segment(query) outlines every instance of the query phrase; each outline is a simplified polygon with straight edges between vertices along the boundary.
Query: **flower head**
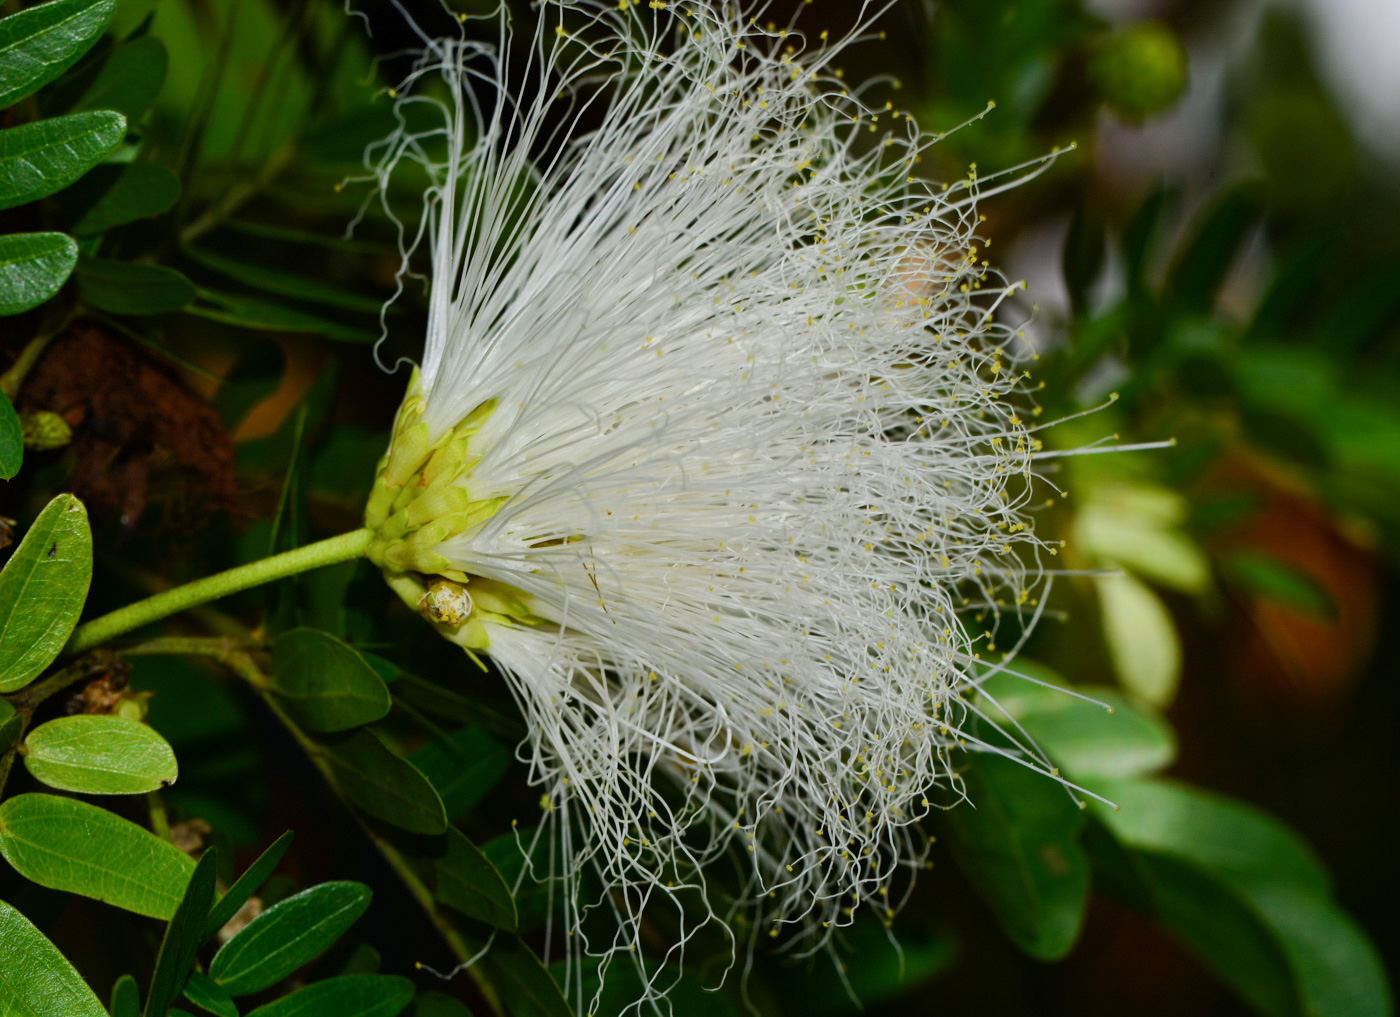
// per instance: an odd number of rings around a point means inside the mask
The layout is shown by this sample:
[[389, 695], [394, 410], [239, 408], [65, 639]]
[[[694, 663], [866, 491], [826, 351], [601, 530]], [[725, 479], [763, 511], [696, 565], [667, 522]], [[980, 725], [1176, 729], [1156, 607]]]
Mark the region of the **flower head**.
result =
[[[529, 722], [528, 763], [558, 837], [571, 943], [595, 955], [634, 950], [644, 909], [689, 900], [714, 917], [705, 867], [722, 856], [738, 858], [739, 894], [765, 933], [794, 928], [822, 941], [863, 902], [891, 915], [891, 878], [924, 862], [928, 840], [918, 827], [935, 787], [957, 787], [951, 754], [976, 742], [963, 730], [978, 657], [1000, 660], [999, 621], [1037, 611], [1042, 543], [1026, 519], [1036, 441], [1028, 429], [1015, 332], [995, 315], [1013, 289], [983, 261], [974, 200], [985, 185], [974, 173], [949, 187], [924, 182], [916, 165], [934, 140], [905, 115], [843, 83], [833, 61], [848, 43], [758, 24], [739, 7], [548, 1], [525, 56], [511, 64], [508, 19], [496, 47], [456, 39], [431, 42], [397, 100], [403, 126], [372, 159], [381, 180], [405, 157], [423, 165], [433, 180], [421, 229], [432, 254], [429, 334], [367, 512], [380, 536], [373, 555], [397, 590], [465, 648], [495, 660]], [[587, 935], [592, 907], [615, 916], [607, 942]], [[443, 118], [419, 131], [411, 107], [434, 102]], [[413, 92], [430, 75], [445, 83], [446, 103]], [[583, 896], [578, 877], [588, 869], [601, 876], [602, 895]], [[664, 993], [666, 975], [643, 971], [651, 997]]]

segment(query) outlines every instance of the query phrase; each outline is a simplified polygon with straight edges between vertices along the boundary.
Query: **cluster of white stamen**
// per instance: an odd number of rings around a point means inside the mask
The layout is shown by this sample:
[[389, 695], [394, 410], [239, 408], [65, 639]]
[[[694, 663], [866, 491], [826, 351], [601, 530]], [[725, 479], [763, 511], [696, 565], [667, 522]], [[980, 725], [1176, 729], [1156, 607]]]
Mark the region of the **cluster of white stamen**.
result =
[[[489, 518], [435, 546], [455, 570], [523, 592], [530, 618], [489, 617], [487, 646], [530, 723], [526, 757], [555, 837], [571, 953], [636, 952], [645, 909], [670, 900], [680, 917], [675, 958], [697, 926], [686, 915], [715, 916], [703, 875], [712, 861], [737, 854], [746, 927], [819, 945], [864, 902], [892, 916], [891, 879], [925, 862], [928, 836], [919, 827], [935, 787], [958, 789], [953, 753], [982, 744], [965, 731], [979, 660], [1002, 660], [995, 629], [1009, 614], [1019, 635], [1037, 609], [1045, 548], [1027, 521], [1037, 443], [1026, 423], [1015, 331], [994, 316], [1013, 288], [981, 260], [974, 199], [988, 189], [975, 173], [950, 186], [928, 184], [916, 164], [934, 141], [907, 116], [844, 86], [832, 60], [848, 43], [755, 23], [750, 11], [701, 3], [547, 1], [525, 57], [509, 62], [510, 21], [502, 15], [498, 44], [433, 40], [396, 98], [403, 127], [370, 157], [381, 182], [404, 157], [422, 164], [433, 180], [422, 228], [432, 255], [430, 326], [415, 398], [434, 441], [491, 402], [457, 482], [475, 499], [506, 499]], [[675, 970], [649, 966], [633, 953], [651, 1000], [662, 999]], [[610, 941], [587, 936], [592, 907], [616, 916]], [[422, 130], [412, 108], [423, 103], [446, 115]], [[604, 892], [585, 900], [579, 878], [591, 869]], [[424, 87], [431, 76], [445, 87], [445, 103]]]

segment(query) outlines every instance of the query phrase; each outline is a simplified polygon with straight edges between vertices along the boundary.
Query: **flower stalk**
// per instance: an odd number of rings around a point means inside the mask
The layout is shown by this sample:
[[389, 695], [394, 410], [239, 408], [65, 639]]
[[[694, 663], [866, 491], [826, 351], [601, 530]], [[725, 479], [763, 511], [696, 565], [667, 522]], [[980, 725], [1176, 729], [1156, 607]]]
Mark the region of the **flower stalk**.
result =
[[146, 625], [180, 612], [220, 598], [309, 570], [358, 558], [365, 555], [374, 537], [373, 531], [362, 528], [166, 590], [83, 624], [75, 630], [66, 648], [67, 654], [78, 654]]

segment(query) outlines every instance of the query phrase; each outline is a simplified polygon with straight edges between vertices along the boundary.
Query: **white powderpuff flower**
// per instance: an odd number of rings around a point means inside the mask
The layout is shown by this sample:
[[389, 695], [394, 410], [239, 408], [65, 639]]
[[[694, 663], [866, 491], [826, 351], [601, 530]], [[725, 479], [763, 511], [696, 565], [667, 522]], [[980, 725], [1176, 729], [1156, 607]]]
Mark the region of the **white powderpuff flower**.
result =
[[[1028, 519], [1037, 449], [1015, 331], [995, 314], [1014, 289], [982, 260], [974, 202], [986, 180], [929, 185], [916, 165], [934, 141], [908, 117], [844, 84], [832, 60], [850, 43], [756, 23], [755, 10], [710, 4], [545, 2], [525, 55], [510, 61], [510, 19], [501, 14], [497, 44], [431, 40], [395, 99], [401, 128], [369, 156], [381, 184], [404, 158], [418, 163], [432, 181], [412, 249], [426, 237], [432, 261], [427, 343], [383, 462], [366, 519], [381, 534], [372, 553], [396, 589], [470, 652], [488, 655], [506, 677], [531, 732], [521, 752], [541, 793], [572, 956], [630, 953], [653, 1004], [664, 998], [676, 965], [649, 968], [636, 948], [647, 909], [669, 907], [675, 961], [700, 923], [720, 919], [818, 947], [865, 902], [892, 917], [891, 880], [922, 865], [929, 847], [920, 826], [936, 787], [958, 791], [954, 752], [984, 746], [964, 730], [981, 659], [1003, 661], [996, 627], [1009, 613], [1021, 638], [1040, 609], [1046, 550]], [[712, 861], [737, 858], [735, 904], [719, 904]], [[613, 918], [601, 939], [587, 919], [595, 907]]]

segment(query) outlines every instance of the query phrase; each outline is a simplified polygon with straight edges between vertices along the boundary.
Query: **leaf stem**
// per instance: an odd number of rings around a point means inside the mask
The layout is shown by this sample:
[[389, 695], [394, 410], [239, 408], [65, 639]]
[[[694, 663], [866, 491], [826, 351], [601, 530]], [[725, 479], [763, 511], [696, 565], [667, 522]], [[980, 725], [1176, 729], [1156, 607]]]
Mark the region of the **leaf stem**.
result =
[[69, 641], [65, 652], [72, 654], [83, 652], [133, 630], [171, 615], [222, 597], [312, 569], [358, 558], [365, 553], [374, 535], [369, 529], [360, 529], [169, 589], [78, 626]]

